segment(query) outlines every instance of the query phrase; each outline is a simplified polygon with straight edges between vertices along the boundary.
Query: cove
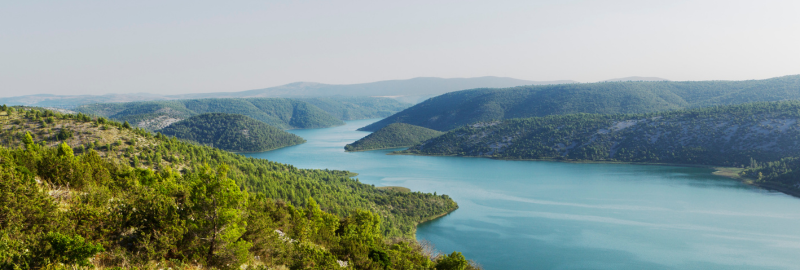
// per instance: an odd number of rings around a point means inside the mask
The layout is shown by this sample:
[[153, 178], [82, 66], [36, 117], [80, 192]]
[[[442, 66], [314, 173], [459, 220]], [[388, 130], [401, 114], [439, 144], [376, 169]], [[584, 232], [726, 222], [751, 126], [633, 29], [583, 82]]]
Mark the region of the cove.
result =
[[701, 168], [646, 165], [588, 163], [568, 163], [541, 161], [511, 161], [476, 158], [385, 155], [397, 149], [360, 152], [344, 152], [343, 146], [369, 134], [355, 130], [379, 119], [349, 121], [343, 126], [321, 129], [290, 130], [308, 141], [304, 144], [261, 153], [250, 153], [244, 155], [290, 164], [300, 168], [335, 169], [356, 172], [360, 181], [378, 186], [403, 186], [415, 191], [449, 194], [461, 207], [447, 216], [419, 225], [416, 238], [430, 242], [439, 250], [448, 254], [456, 249], [488, 270], [511, 269], [800, 269], [800, 199], [783, 194], [755, 188], [731, 179], [713, 175], [711, 169]]

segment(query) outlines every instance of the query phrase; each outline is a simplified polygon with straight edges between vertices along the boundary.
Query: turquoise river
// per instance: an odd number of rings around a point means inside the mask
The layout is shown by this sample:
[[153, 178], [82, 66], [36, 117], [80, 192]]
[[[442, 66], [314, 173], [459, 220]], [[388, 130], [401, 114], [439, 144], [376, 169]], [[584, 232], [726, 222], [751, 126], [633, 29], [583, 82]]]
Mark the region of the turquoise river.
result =
[[476, 158], [387, 155], [391, 150], [344, 153], [343, 146], [369, 134], [355, 130], [377, 120], [357, 120], [340, 127], [290, 131], [308, 140], [306, 144], [265, 152], [246, 155], [294, 165], [301, 168], [337, 169], [357, 172], [359, 181], [378, 186], [402, 186], [418, 191], [450, 195], [461, 207], [449, 215], [418, 226], [417, 239], [431, 242], [441, 252], [459, 251], [488, 270], [511, 269], [800, 269], [800, 198], [747, 186], [735, 180], [712, 175], [712, 169], [665, 166], [591, 163], [586, 164], [537, 161], [510, 161]]

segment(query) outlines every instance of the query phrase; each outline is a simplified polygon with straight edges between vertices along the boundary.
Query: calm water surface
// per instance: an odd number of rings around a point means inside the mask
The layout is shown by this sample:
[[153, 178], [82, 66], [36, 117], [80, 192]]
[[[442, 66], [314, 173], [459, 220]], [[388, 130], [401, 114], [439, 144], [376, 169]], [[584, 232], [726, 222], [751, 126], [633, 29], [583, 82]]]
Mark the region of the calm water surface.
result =
[[290, 131], [308, 140], [305, 144], [262, 153], [247, 155], [295, 165], [301, 168], [337, 169], [358, 172], [360, 181], [378, 186], [403, 186], [418, 191], [448, 194], [456, 200], [460, 208], [448, 216], [419, 226], [416, 238], [428, 240], [443, 252], [460, 251], [489, 270], [498, 269], [800, 269], [800, 199], [747, 186], [733, 180], [712, 175], [710, 169], [660, 166], [613, 164], [581, 164], [535, 161], [508, 161], [474, 158], [385, 155], [391, 150], [345, 153], [342, 147], [370, 133], [355, 130], [377, 120], [357, 120], [335, 128]]

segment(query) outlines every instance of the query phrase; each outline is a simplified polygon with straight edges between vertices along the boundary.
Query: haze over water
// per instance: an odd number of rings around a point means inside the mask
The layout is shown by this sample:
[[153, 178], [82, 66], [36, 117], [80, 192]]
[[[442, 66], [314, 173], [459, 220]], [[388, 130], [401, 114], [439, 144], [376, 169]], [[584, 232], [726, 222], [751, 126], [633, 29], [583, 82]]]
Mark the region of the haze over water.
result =
[[443, 252], [460, 251], [489, 270], [494, 269], [798, 269], [800, 265], [800, 199], [751, 187], [734, 180], [712, 175], [710, 169], [662, 166], [615, 164], [584, 164], [536, 161], [509, 161], [475, 158], [385, 155], [392, 150], [346, 153], [343, 146], [369, 134], [355, 130], [377, 120], [350, 121], [344, 126], [322, 129], [290, 130], [308, 141], [304, 144], [272, 151], [246, 155], [291, 164], [300, 168], [338, 169], [356, 172], [360, 181], [378, 186], [402, 186], [418, 191], [450, 195], [461, 207], [450, 215], [418, 226], [417, 238], [428, 240]]

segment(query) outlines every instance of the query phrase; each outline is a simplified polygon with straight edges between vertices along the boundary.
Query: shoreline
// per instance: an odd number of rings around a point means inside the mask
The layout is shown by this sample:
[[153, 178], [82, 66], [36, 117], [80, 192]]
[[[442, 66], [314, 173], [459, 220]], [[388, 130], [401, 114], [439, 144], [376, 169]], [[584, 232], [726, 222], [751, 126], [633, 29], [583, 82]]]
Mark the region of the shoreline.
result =
[[[411, 146], [395, 146], [397, 147], [393, 147], [379, 148], [374, 149], [356, 150], [346, 150], [345, 148], [345, 152], [362, 152], [378, 150], [394, 149], [399, 148], [406, 148]], [[392, 153], [388, 153], [386, 154], [390, 154]]]
[[416, 233], [416, 227], [424, 223], [430, 222], [446, 216], [452, 213], [458, 209], [459, 209], [459, 206], [455, 205], [457, 206], [453, 208], [448, 210], [447, 212], [424, 219], [420, 221], [415, 224], [415, 235]]
[[[230, 153], [237, 154], [250, 154], [267, 152], [285, 148], [295, 146], [301, 145], [307, 143], [307, 141], [302, 142], [304, 143], [295, 144], [291, 145], [283, 146], [276, 148], [260, 151], [232, 151], [221, 149], [220, 150], [226, 151]], [[209, 146], [210, 147], [216, 148], [217, 147]], [[207, 146], [209, 145], [204, 145]]]
[[688, 167], [705, 168], [714, 169], [710, 174], [736, 180], [746, 185], [757, 187], [766, 190], [779, 192], [800, 199], [800, 190], [790, 188], [774, 183], [758, 183], [751, 179], [737, 175], [739, 171], [744, 170], [741, 168], [694, 164], [666, 163], [640, 162], [606, 161], [584, 160], [541, 159], [519, 159], [473, 156], [443, 155], [434, 155], [411, 153], [398, 151], [387, 153], [387, 155], [406, 155], [429, 156], [452, 157], [481, 158], [485, 158], [497, 160], [516, 161], [546, 161], [570, 163], [587, 163], [610, 164], [650, 165], [661, 166]]

